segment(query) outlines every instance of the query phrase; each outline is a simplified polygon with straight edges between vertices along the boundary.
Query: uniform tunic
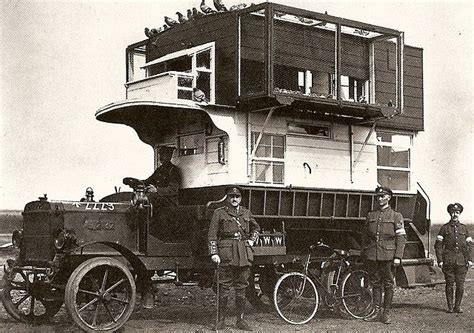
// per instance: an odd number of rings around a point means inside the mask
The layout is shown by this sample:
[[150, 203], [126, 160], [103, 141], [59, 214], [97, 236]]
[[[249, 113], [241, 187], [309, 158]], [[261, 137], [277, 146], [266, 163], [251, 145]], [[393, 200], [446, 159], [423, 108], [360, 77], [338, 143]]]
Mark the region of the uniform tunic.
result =
[[435, 245], [435, 249], [438, 262], [443, 262], [444, 265], [458, 265], [465, 266], [468, 261], [472, 261], [470, 244], [473, 240], [469, 235], [467, 227], [463, 224], [459, 222], [450, 221], [442, 226], [439, 231]]
[[180, 187], [181, 180], [181, 176], [179, 168], [170, 162], [164, 163], [157, 168], [151, 176], [144, 180], [145, 185], [154, 185], [158, 191], [149, 193], [147, 195], [155, 205], [163, 206], [178, 205], [178, 191]]
[[256, 240], [260, 228], [248, 209], [240, 206], [237, 212], [233, 207], [225, 206], [215, 210], [211, 220], [208, 233], [209, 251], [210, 255], [219, 254], [222, 266], [250, 266], [253, 260], [253, 252], [247, 240]]
[[362, 248], [364, 257], [369, 260], [378, 261], [391, 261], [395, 258], [402, 258], [406, 241], [403, 217], [399, 212], [394, 211], [391, 207], [387, 207], [387, 208], [370, 212], [368, 213], [364, 227], [362, 237]]

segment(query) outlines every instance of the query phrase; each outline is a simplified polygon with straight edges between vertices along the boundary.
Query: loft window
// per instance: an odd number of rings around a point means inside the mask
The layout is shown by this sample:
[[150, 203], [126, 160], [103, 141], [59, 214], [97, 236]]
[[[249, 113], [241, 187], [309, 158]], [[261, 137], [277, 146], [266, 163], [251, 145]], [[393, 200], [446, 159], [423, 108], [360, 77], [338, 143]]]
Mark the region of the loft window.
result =
[[368, 102], [368, 94], [367, 96], [368, 88], [368, 80], [359, 79], [349, 76], [341, 75], [341, 99], [345, 100], [364, 103]]
[[383, 186], [387, 186], [395, 190], [406, 191], [410, 191], [411, 159], [412, 135], [384, 132], [377, 132], [377, 179], [379, 184]]
[[[263, 134], [260, 142], [258, 146], [251, 164], [252, 168], [252, 180], [255, 182], [263, 183], [284, 184], [284, 165], [285, 143], [284, 135], [267, 134]], [[252, 132], [251, 151], [253, 151], [259, 136], [259, 132]]]
[[175, 72], [179, 75], [178, 84], [178, 98], [185, 99], [192, 99], [192, 88], [196, 87], [204, 92], [208, 99], [214, 103], [215, 95], [214, 89], [215, 83], [215, 43], [213, 42], [168, 54], [160, 58], [150, 61], [141, 67], [147, 68], [147, 77], [153, 76], [169, 72]]
[[331, 138], [331, 126], [321, 125], [304, 124], [298, 123], [288, 123], [288, 133], [295, 134], [299, 134], [316, 136], [326, 138]]

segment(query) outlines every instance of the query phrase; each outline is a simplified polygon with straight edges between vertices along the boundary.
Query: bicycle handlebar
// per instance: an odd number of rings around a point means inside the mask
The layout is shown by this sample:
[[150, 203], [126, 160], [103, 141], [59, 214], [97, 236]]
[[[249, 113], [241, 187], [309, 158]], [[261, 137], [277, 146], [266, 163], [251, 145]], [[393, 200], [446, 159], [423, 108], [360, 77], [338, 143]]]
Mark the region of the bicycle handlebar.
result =
[[313, 251], [318, 248], [323, 248], [328, 249], [336, 255], [342, 257], [348, 257], [350, 252], [342, 249], [335, 249], [330, 246], [326, 244], [321, 241], [319, 241], [316, 245], [312, 245], [310, 246], [310, 250]]

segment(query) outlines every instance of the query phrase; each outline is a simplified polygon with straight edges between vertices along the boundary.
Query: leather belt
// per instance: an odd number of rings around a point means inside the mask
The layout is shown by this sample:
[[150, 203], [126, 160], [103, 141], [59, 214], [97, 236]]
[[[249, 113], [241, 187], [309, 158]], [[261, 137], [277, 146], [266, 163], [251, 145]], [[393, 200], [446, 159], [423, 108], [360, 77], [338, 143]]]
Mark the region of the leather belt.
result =
[[246, 239], [242, 237], [241, 233], [237, 232], [232, 235], [221, 237], [220, 240], [244, 240]]

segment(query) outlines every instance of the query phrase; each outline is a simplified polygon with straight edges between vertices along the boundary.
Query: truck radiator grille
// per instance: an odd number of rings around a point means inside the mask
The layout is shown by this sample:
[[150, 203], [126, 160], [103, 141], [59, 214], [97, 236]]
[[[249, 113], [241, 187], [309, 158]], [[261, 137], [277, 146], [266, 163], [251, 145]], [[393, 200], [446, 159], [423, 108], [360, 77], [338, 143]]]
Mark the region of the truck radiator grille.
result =
[[43, 261], [52, 260], [54, 256], [53, 236], [50, 225], [50, 214], [47, 212], [36, 212], [32, 214], [25, 214], [24, 217], [23, 233], [24, 237], [22, 243], [22, 251], [21, 255], [23, 260], [28, 261]]

